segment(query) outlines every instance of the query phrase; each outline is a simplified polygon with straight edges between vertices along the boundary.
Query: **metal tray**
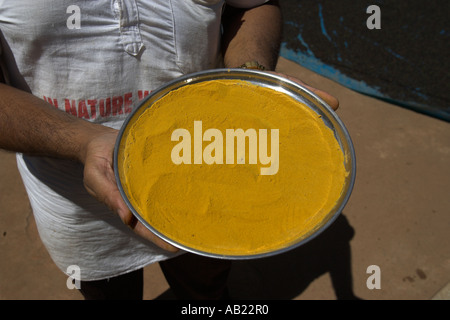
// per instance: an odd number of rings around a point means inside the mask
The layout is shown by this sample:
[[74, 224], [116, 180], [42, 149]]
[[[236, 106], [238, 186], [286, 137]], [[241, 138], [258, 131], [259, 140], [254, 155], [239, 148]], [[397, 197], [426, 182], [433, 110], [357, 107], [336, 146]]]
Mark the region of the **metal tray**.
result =
[[[140, 103], [126, 119], [119, 132], [114, 151], [114, 166], [115, 176], [121, 195], [135, 217], [152, 232], [165, 241], [183, 250], [204, 256], [236, 260], [252, 259], [271, 256], [285, 252], [300, 246], [314, 238], [332, 224], [342, 211], [348, 201], [354, 186], [356, 171], [356, 164], [355, 153], [351, 138], [344, 124], [330, 106], [325, 103], [322, 99], [306, 88], [281, 76], [261, 71], [245, 69], [214, 69], [186, 75], [169, 82], [155, 90]], [[272, 89], [285, 94], [304, 104], [319, 115], [327, 126], [332, 129], [344, 155], [344, 164], [348, 173], [342, 193], [334, 208], [320, 224], [305, 237], [295, 243], [283, 248], [274, 251], [249, 255], [222, 255], [198, 250], [179, 243], [155, 230], [139, 213], [133, 206], [129, 200], [126, 187], [122, 182], [124, 178], [122, 170], [123, 156], [122, 151], [128, 135], [129, 127], [147, 108], [151, 108], [153, 103], [171, 91], [190, 84], [220, 79], [226, 79], [241, 80]]]

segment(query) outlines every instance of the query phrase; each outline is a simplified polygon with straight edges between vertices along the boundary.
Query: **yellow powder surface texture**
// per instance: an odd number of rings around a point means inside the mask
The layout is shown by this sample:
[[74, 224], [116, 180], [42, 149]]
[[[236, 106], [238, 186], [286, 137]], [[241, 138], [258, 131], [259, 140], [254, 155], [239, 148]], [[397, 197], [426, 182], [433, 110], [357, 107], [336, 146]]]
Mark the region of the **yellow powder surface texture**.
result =
[[[275, 251], [291, 246], [314, 231], [334, 207], [343, 190], [347, 173], [344, 164], [344, 155], [331, 129], [326, 126], [320, 116], [305, 105], [283, 93], [245, 81], [237, 80], [212, 80], [183, 86], [167, 94], [147, 108], [136, 120], [130, 123], [123, 149], [123, 186], [133, 207], [157, 232], [185, 247], [209, 254], [231, 256], [257, 255]], [[226, 155], [225, 141], [227, 129], [268, 129], [279, 129], [279, 168], [275, 175], [262, 175], [260, 169], [270, 165], [261, 163], [249, 164], [248, 148], [245, 163], [221, 164], [194, 164], [194, 121], [202, 121], [203, 134], [209, 128], [218, 129], [223, 135], [223, 159]], [[189, 130], [191, 137], [191, 163], [174, 164], [171, 157], [172, 149], [181, 141], [172, 141], [171, 134], [180, 127]], [[267, 140], [269, 156], [271, 136], [268, 132]], [[203, 150], [213, 141], [203, 141], [202, 146]]]

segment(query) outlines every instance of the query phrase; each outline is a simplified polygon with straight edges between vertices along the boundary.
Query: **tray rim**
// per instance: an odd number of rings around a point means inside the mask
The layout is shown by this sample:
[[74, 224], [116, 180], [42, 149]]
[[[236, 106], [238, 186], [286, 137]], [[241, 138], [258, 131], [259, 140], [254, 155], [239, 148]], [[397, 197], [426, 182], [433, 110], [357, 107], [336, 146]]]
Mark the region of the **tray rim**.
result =
[[[341, 213], [351, 196], [356, 178], [356, 158], [354, 146], [350, 135], [344, 123], [336, 113], [328, 104], [309, 89], [297, 83], [278, 74], [248, 69], [227, 69], [223, 68], [206, 70], [187, 74], [167, 82], [154, 90], [140, 102], [127, 117], [121, 126], [116, 140], [113, 157], [114, 174], [119, 191], [124, 201], [132, 213], [144, 226], [161, 239], [182, 250], [196, 254], [213, 258], [235, 260], [245, 260], [262, 258], [281, 254], [303, 245], [316, 237], [329, 227]], [[195, 249], [171, 239], [154, 228], [140, 215], [130, 202], [122, 184], [118, 165], [120, 148], [122, 140], [130, 122], [147, 108], [151, 106], [150, 101], [159, 99], [172, 90], [189, 84], [211, 80], [220, 80], [233, 79], [245, 81], [274, 88], [278, 87], [296, 99], [294, 92], [301, 93], [301, 97], [309, 99], [310, 103], [317, 106], [316, 112], [321, 111], [327, 117], [324, 119], [336, 124], [348, 148], [348, 155], [344, 151], [340, 139], [337, 139], [349, 165], [346, 183], [345, 194], [340, 196], [340, 204], [330, 212], [328, 220], [317, 228], [312, 230], [300, 240], [285, 247], [270, 251], [254, 254], [230, 255], [213, 253]], [[336, 136], [336, 126], [332, 126], [333, 130]], [[256, 80], [265, 80], [259, 84]], [[306, 103], [297, 96], [297, 100]]]

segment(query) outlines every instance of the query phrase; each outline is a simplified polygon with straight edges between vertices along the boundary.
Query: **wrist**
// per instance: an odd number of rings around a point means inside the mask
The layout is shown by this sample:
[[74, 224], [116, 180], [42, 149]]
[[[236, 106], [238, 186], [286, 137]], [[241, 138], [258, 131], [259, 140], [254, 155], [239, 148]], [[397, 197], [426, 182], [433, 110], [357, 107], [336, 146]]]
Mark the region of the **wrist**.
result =
[[110, 135], [117, 135], [117, 130], [98, 124], [94, 124], [86, 121], [86, 123], [78, 127], [77, 130], [80, 133], [78, 141], [79, 146], [77, 156], [77, 160], [84, 164], [89, 154], [95, 149], [103, 146], [98, 146], [92, 147], [96, 144], [92, 142], [97, 141], [99, 137]]
[[259, 61], [253, 60], [251, 61], [246, 62], [238, 67], [238, 68], [247, 69], [259, 70], [263, 71], [268, 69], [263, 65], [258, 62]]

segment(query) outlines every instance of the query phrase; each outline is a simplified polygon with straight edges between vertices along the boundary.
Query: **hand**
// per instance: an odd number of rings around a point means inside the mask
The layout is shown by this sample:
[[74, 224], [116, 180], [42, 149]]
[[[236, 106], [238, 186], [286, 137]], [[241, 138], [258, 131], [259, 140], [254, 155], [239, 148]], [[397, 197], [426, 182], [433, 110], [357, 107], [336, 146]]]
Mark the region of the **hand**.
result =
[[105, 204], [114, 212], [119, 216], [123, 223], [129, 226], [135, 233], [152, 242], [158, 246], [170, 252], [176, 252], [180, 250], [164, 241], [149, 230], [141, 223], [136, 219], [124, 201], [117, 186], [113, 169], [113, 153], [118, 131], [106, 127], [91, 140], [86, 147], [84, 159], [84, 185], [88, 192], [99, 201]]
[[319, 89], [315, 88], [312, 87], [308, 85], [301, 80], [291, 76], [286, 75], [281, 73], [269, 71], [270, 73], [281, 76], [299, 84], [305, 87], [310, 90], [325, 101], [332, 109], [336, 111], [338, 109], [339, 105], [339, 101], [334, 97], [328, 93]]

